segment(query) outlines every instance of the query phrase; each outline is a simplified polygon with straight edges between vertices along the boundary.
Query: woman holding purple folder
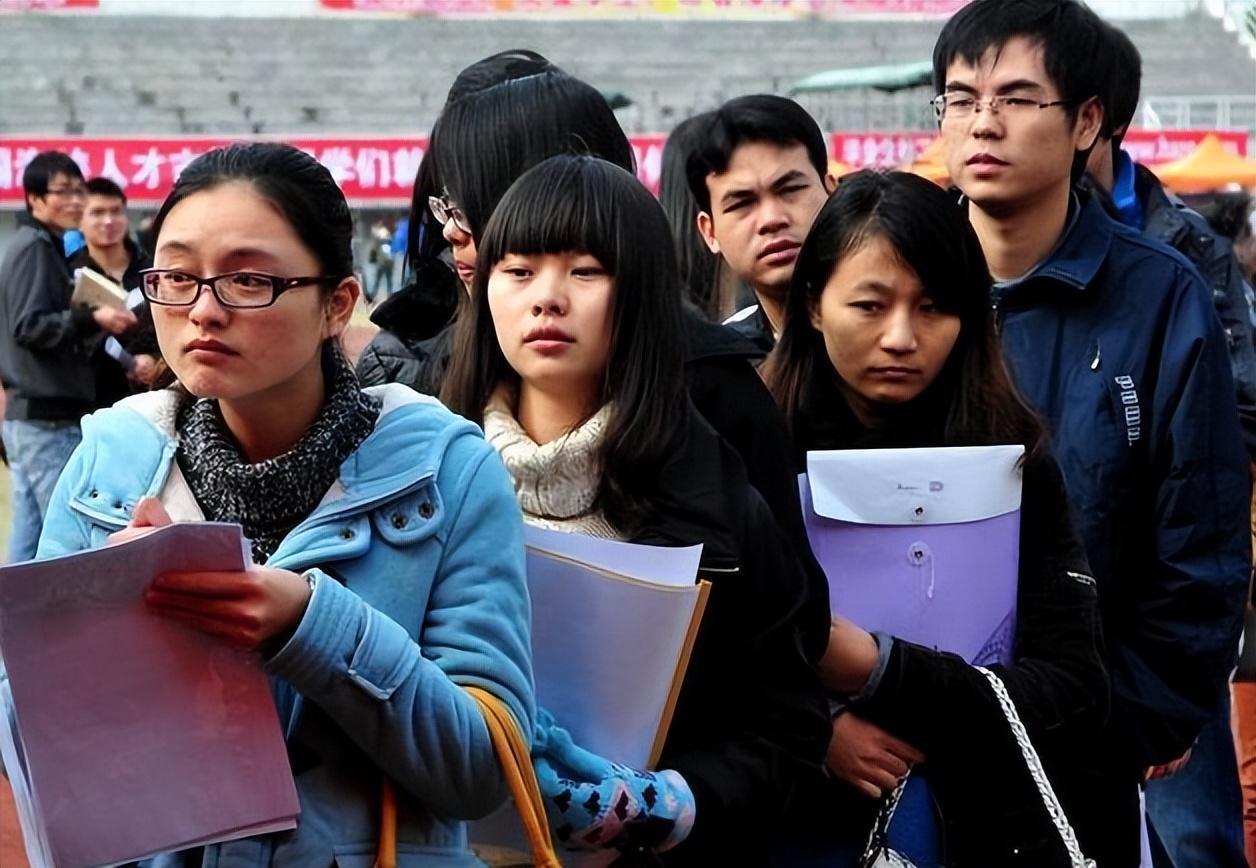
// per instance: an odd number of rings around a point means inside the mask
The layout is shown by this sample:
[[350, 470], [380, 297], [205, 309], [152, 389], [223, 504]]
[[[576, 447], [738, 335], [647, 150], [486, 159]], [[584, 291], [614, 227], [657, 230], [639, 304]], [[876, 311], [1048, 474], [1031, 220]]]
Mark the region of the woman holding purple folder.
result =
[[[809, 450], [1021, 444], [1025, 449], [1016, 632], [1012, 663], [991, 668], [1002, 682], [1084, 851], [1104, 830], [1104, 807], [1088, 800], [1085, 759], [1109, 705], [1097, 610], [1097, 589], [1069, 514], [1062, 474], [1045, 448], [1042, 424], [1014, 390], [1000, 354], [988, 299], [992, 283], [977, 239], [955, 198], [927, 181], [905, 173], [847, 175], [819, 214], [799, 255], [784, 333], [764, 368], [764, 378], [789, 420], [801, 468]], [[1057, 866], [1072, 862], [990, 681], [961, 657], [862, 629], [835, 616], [820, 673], [837, 706], [826, 766], [837, 781], [813, 782], [817, 853], [843, 851], [831, 818], [858, 810], [861, 800], [871, 826], [879, 799], [893, 794], [909, 772], [927, 779], [934, 802], [922, 824], [938, 831], [925, 842], [905, 835], [919, 866]], [[845, 841], [845, 852], [859, 854], [867, 837], [867, 824], [857, 841]]]

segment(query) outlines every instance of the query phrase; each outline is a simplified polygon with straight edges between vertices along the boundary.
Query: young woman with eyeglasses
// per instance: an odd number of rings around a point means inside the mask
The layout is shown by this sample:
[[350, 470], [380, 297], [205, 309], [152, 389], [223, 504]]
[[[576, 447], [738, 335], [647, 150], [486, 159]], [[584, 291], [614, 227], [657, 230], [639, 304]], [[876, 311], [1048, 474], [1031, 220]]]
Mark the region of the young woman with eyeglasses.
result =
[[[135, 396], [84, 420], [84, 440], [58, 484], [38, 551], [41, 558], [91, 548], [169, 521], [205, 519], [241, 523], [256, 563], [243, 572], [170, 574], [158, 578], [145, 595], [151, 610], [232, 645], [261, 653], [271, 677], [303, 810], [295, 830], [156, 858], [153, 865], [332, 866], [369, 861], [378, 845], [379, 793], [386, 778], [398, 795], [399, 865], [470, 865], [463, 820], [491, 812], [504, 798], [505, 786], [481, 712], [463, 686], [483, 687], [503, 700], [529, 735], [533, 721], [528, 602], [523, 571], [522, 527], [508, 475], [476, 427], [407, 388], [395, 385], [362, 390], [336, 345], [361, 290], [352, 270], [350, 210], [333, 179], [313, 158], [284, 144], [233, 145], [207, 154], [188, 165], [154, 221], [155, 265], [142, 278], [164, 357], [179, 381], [175, 388]], [[96, 491], [110, 492], [109, 504], [89, 500]]]
[[[416, 175], [409, 216], [410, 230], [407, 258], [413, 280], [372, 310], [371, 319], [381, 329], [360, 355], [356, 371], [363, 385], [379, 385], [390, 382], [401, 383], [425, 394], [437, 395], [448, 361], [452, 322], [465, 299], [475, 247], [467, 245], [472, 233], [465, 212], [450, 200], [442, 181], [435, 152], [429, 148]], [[518, 49], [499, 52], [462, 69], [450, 88], [441, 118], [455, 102], [503, 83], [532, 76], [553, 68], [543, 56], [531, 51]]]

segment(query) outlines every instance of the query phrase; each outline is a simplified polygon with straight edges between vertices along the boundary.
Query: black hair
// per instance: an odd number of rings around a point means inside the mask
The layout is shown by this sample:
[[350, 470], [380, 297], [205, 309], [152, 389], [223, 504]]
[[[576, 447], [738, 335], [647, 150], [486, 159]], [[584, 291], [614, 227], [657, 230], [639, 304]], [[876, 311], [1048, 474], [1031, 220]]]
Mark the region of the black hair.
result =
[[447, 95], [446, 106], [475, 93], [480, 92], [503, 82], [524, 78], [557, 68], [544, 56], [534, 51], [523, 49], [511, 49], [491, 55], [465, 68], [458, 74]]
[[[431, 213], [428, 200], [430, 196], [441, 196], [444, 188], [440, 178], [435, 157], [430, 146], [416, 173], [410, 211], [410, 229], [408, 238], [407, 259], [412, 269], [416, 269], [423, 263], [437, 258], [449, 246], [444, 239], [440, 225]], [[465, 68], [457, 75], [446, 97], [445, 108], [461, 99], [507, 81], [530, 76], [555, 67], [543, 56], [536, 52], [524, 49], [513, 49], [494, 54], [476, 62]]]
[[1198, 212], [1208, 223], [1213, 230], [1233, 243], [1241, 241], [1251, 233], [1250, 216], [1254, 199], [1251, 195], [1242, 190], [1218, 195], [1209, 202], [1199, 207]]
[[726, 314], [732, 282], [721, 255], [711, 252], [697, 227], [698, 204], [689, 187], [686, 174], [687, 159], [699, 142], [704, 126], [711, 120], [711, 112], [685, 119], [671, 131], [663, 151], [659, 199], [670, 222], [682, 285], [688, 301], [709, 319], [718, 320]]
[[802, 145], [822, 182], [828, 171], [828, 151], [824, 136], [817, 123], [805, 109], [795, 101], [780, 96], [759, 94], [731, 99], [709, 115], [709, 119], [695, 135], [695, 145], [686, 163], [686, 175], [691, 192], [702, 211], [711, 212], [710, 194], [706, 181], [708, 175], [725, 172], [736, 150], [743, 143], [766, 142], [783, 147]]
[[914, 271], [929, 297], [940, 310], [960, 317], [959, 337], [939, 376], [915, 402], [924, 400], [941, 402], [943, 445], [1024, 444], [1029, 455], [1037, 451], [1042, 441], [1042, 424], [1015, 390], [1002, 357], [989, 304], [992, 281], [978, 239], [956, 198], [924, 178], [908, 173], [864, 170], [842, 177], [835, 192], [820, 211], [800, 251], [793, 277], [781, 339], [763, 367], [763, 376], [797, 437], [806, 439], [800, 423], [811, 396], [826, 393], [825, 384], [837, 378], [821, 335], [814, 327], [810, 316], [841, 260], [875, 237], [886, 240], [904, 264]]
[[1111, 59], [1110, 70], [1103, 87], [1104, 122], [1100, 134], [1106, 139], [1112, 139], [1114, 148], [1119, 146], [1126, 130], [1132, 123], [1139, 104], [1142, 72], [1142, 59], [1138, 48], [1124, 31], [1110, 23], [1104, 22], [1104, 35], [1107, 42], [1106, 50]]
[[352, 248], [353, 219], [344, 195], [328, 170], [309, 154], [287, 144], [268, 142], [234, 144], [212, 150], [193, 160], [183, 171], [153, 220], [151, 234], [155, 250], [165, 218], [174, 207], [189, 196], [233, 182], [247, 183], [283, 215], [300, 239], [319, 260], [325, 277], [338, 280], [354, 275]]
[[[1094, 97], [1103, 105], [1103, 90], [1112, 73], [1113, 64], [1106, 24], [1090, 9], [1076, 0], [974, 0], [953, 15], [945, 24], [935, 44], [932, 57], [934, 90], [938, 95], [945, 91], [947, 70], [957, 59], [976, 65], [991, 50], [997, 55], [1009, 41], [1020, 37], [1041, 48], [1045, 72], [1059, 92], [1059, 98], [1069, 102], [1064, 108], [1071, 124], [1075, 124], [1082, 106]], [[1074, 155], [1072, 174], [1074, 182], [1082, 177], [1089, 154], [1089, 148]]]
[[457, 321], [451, 363], [440, 397], [451, 409], [480, 424], [485, 406], [498, 384], [519, 381], [500, 350], [487, 298], [488, 281], [495, 265], [509, 254], [581, 252], [594, 256], [614, 278], [611, 344], [601, 403], [613, 405], [601, 454], [603, 472], [597, 504], [615, 528], [631, 533], [648, 518], [658, 473], [684, 417], [683, 354], [684, 341], [678, 280], [667, 220], [659, 204], [628, 170], [589, 156], [557, 155], [524, 173], [502, 198], [480, 241], [469, 311]]
[[429, 153], [424, 156], [417, 170], [412, 193], [406, 255], [410, 271], [416, 270], [422, 263], [437, 259], [448, 246], [443, 236], [441, 226], [432, 213], [429, 204], [429, 197], [441, 195], [442, 189], [435, 160]]
[[498, 201], [524, 171], [555, 154], [583, 154], [600, 157], [630, 172], [636, 171], [632, 147], [601, 92], [553, 66], [533, 75], [507, 80], [466, 95], [446, 105], [433, 130], [429, 152], [435, 156], [444, 187], [466, 214], [474, 237], [479, 240]]
[[107, 177], [94, 177], [85, 183], [87, 194], [120, 199], [125, 206], [127, 201], [125, 193], [119, 185]]
[[[47, 195], [50, 181], [58, 174], [63, 174], [71, 178], [82, 180], [84, 176], [79, 166], [69, 155], [59, 151], [44, 151], [35, 155], [24, 169], [22, 181], [25, 196], [43, 197]], [[30, 210], [29, 197], [26, 201], [27, 210]]]

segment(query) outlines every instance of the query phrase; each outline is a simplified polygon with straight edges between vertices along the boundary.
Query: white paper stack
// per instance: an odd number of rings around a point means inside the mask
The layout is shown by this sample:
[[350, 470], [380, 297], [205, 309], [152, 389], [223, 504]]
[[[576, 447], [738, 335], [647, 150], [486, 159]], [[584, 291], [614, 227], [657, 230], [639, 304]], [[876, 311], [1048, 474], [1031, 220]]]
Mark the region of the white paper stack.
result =
[[269, 683], [258, 658], [146, 610], [141, 595], [156, 576], [167, 572], [245, 569], [250, 559], [238, 525], [178, 522], [123, 544], [0, 568], [0, 648], [8, 678], [0, 681], [0, 753], [13, 786], [28, 856], [34, 868], [117, 864], [165, 851], [293, 828], [299, 806]]

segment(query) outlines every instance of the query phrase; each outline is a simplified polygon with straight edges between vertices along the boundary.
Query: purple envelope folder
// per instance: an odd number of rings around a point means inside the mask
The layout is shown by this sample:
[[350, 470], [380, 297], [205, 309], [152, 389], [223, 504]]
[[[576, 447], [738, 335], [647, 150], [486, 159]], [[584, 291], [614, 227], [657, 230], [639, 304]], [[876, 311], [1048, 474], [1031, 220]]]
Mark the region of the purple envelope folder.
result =
[[808, 453], [808, 473], [799, 477], [804, 516], [811, 547], [829, 579], [832, 611], [869, 630], [884, 632], [917, 644], [957, 654], [975, 665], [1010, 662], [1014, 635], [1018, 570], [1021, 484], [1019, 462], [1024, 450], [1020, 445], [926, 449], [846, 450]]

